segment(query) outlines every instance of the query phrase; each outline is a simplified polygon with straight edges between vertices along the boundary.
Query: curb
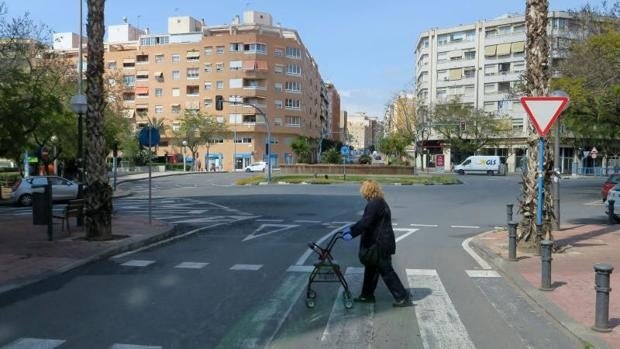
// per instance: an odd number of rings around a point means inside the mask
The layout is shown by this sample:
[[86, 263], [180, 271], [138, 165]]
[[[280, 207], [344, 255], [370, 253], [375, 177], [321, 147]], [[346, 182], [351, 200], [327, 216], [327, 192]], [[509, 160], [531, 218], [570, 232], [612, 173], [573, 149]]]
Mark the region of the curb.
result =
[[[202, 174], [208, 174], [212, 172], [181, 172], [179, 173], [165, 173], [161, 175], [153, 176], [152, 175], [152, 179], [160, 178], [160, 177], [181, 176], [189, 175]], [[117, 185], [122, 183], [138, 181], [143, 180], [148, 180], [148, 174], [146, 177], [132, 178], [125, 179], [117, 178]], [[223, 172], [217, 172], [220, 173], [225, 173]]]
[[21, 282], [0, 286], [0, 295], [2, 295], [37, 283], [58, 275], [63, 274], [88, 264], [96, 262], [113, 256], [121, 253], [137, 249], [151, 244], [181, 234], [177, 226], [170, 226], [168, 230], [162, 232], [145, 238], [131, 238], [124, 243], [117, 246], [112, 246], [92, 256], [74, 261], [74, 262], [60, 267], [54, 270], [44, 273], [41, 275]]
[[[590, 344], [599, 349], [613, 349], [605, 341], [600, 338], [588, 328], [581, 324], [575, 321], [558, 306], [546, 298], [543, 293], [534, 287], [524, 278], [520, 274], [511, 262], [505, 260], [487, 247], [481, 244], [475, 238], [470, 241], [471, 247], [484, 259], [495, 268], [501, 271], [507, 280], [523, 294], [529, 298], [533, 303], [559, 324], [567, 331], [585, 344]], [[483, 233], [476, 236], [477, 237], [487, 233]]]

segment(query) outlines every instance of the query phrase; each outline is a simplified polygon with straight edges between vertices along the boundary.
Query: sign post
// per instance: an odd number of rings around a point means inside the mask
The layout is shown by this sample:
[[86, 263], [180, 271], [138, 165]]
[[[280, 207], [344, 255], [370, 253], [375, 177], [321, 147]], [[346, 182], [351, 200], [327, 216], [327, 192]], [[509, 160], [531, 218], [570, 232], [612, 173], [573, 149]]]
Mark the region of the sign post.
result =
[[152, 164], [152, 158], [151, 147], [159, 144], [160, 140], [160, 135], [159, 130], [150, 125], [145, 127], [140, 131], [139, 138], [140, 144], [143, 146], [148, 146], [149, 152], [148, 156], [149, 156], [148, 164], [149, 170], [149, 193], [148, 197], [149, 207], [149, 226], [152, 222]]
[[532, 97], [521, 97], [521, 102], [524, 108], [537, 131], [539, 137], [539, 160], [537, 184], [538, 190], [537, 215], [537, 224], [542, 225], [543, 205], [543, 181], [544, 159], [544, 149], [545, 137], [551, 127], [558, 118], [568, 102], [568, 97], [558, 96], [550, 97], [540, 96]]
[[343, 157], [343, 178], [346, 182], [346, 159], [350, 153], [350, 149], [347, 145], [343, 145], [340, 150], [341, 154]]

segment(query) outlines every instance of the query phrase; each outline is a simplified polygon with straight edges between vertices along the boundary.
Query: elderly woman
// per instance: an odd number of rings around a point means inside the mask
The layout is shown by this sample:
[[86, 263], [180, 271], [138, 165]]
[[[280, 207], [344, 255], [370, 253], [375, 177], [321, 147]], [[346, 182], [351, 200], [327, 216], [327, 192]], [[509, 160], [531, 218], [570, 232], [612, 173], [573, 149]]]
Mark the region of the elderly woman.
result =
[[346, 228], [342, 233], [345, 240], [350, 240], [361, 235], [359, 258], [365, 268], [363, 286], [361, 295], [353, 300], [357, 302], [368, 303], [375, 303], [374, 293], [380, 275], [395, 299], [394, 307], [405, 307], [414, 305], [410, 299], [410, 292], [406, 290], [392, 266], [391, 255], [395, 254], [395, 238], [392, 226], [390, 209], [384, 198], [383, 192], [379, 184], [373, 180], [367, 180], [362, 183], [360, 190], [361, 195], [367, 202], [362, 218], [350, 228]]

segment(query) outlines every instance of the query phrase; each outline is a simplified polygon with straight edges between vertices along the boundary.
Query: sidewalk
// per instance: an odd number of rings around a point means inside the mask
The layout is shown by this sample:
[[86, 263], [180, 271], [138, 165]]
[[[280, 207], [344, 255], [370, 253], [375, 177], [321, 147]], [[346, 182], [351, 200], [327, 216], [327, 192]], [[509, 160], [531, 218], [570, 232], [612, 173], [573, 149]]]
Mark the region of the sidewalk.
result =
[[[504, 231], [483, 233], [472, 240], [472, 245], [508, 279], [514, 283], [534, 301], [572, 333], [597, 348], [620, 348], [620, 226], [596, 225], [565, 226], [560, 232], [554, 232], [555, 245], [561, 252], [553, 254], [551, 279], [554, 290], [549, 292], [540, 291], [541, 277], [540, 273], [541, 265], [540, 257], [517, 250], [518, 261], [512, 262], [508, 260], [508, 233]], [[608, 333], [601, 333], [590, 330], [594, 323], [595, 306], [594, 273], [593, 265], [599, 263], [611, 264], [615, 269], [611, 276], [611, 286], [609, 314], [609, 326], [614, 329]]]

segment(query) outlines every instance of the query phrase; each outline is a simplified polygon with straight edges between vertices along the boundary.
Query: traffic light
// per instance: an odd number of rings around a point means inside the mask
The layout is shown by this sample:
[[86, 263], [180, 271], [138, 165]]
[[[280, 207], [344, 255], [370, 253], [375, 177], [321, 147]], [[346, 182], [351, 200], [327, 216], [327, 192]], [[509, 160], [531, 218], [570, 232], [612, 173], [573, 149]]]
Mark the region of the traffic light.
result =
[[465, 121], [460, 121], [459, 124], [460, 130], [463, 131], [465, 130]]
[[215, 102], [215, 108], [218, 112], [219, 111], [223, 110], [223, 96], [221, 95], [216, 95]]

